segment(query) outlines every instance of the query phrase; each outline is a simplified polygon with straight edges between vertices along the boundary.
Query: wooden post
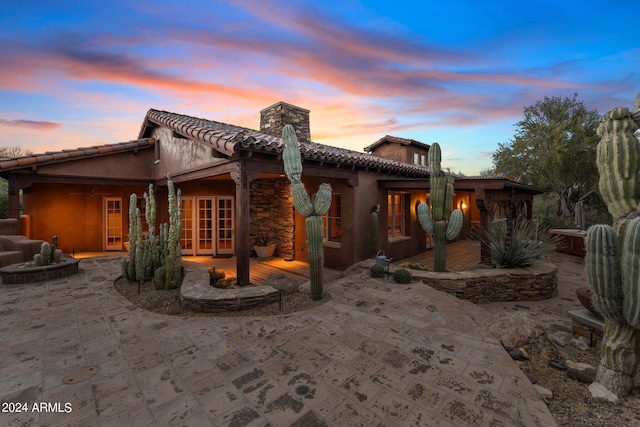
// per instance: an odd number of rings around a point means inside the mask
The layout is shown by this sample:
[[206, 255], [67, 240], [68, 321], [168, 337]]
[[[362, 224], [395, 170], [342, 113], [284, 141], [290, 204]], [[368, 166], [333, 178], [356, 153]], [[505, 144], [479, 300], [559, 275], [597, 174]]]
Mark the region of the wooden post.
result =
[[[487, 232], [491, 226], [491, 218], [489, 214], [491, 210], [491, 201], [487, 199], [487, 195], [484, 189], [475, 189], [476, 204], [480, 212], [480, 228], [482, 233]], [[486, 238], [482, 238], [480, 242], [481, 246], [480, 251], [480, 263], [488, 265], [492, 264], [489, 244], [486, 240]]]
[[250, 284], [250, 245], [249, 238], [250, 220], [249, 216], [250, 206], [250, 182], [247, 164], [247, 160], [243, 158], [236, 162], [237, 170], [231, 174], [236, 184], [235, 211], [235, 231], [236, 273], [238, 286], [246, 286]]

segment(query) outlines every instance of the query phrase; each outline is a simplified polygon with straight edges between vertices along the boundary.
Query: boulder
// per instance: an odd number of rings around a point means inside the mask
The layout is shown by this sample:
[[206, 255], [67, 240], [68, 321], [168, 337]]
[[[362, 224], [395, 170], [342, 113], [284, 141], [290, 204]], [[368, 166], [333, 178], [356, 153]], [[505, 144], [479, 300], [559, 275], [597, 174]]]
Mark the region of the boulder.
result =
[[271, 273], [267, 279], [264, 283], [264, 285], [272, 287], [280, 291], [285, 295], [296, 293], [302, 281], [285, 275], [280, 273]]

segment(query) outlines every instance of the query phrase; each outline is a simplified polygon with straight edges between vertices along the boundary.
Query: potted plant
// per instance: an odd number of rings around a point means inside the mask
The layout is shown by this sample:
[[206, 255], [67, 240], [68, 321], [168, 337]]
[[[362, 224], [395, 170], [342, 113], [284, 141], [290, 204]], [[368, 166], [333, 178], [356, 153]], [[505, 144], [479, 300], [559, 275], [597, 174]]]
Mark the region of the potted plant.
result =
[[254, 245], [254, 249], [258, 258], [263, 259], [267, 259], [273, 257], [275, 250], [277, 246], [277, 243], [270, 243], [269, 240], [268, 234], [261, 234], [258, 239], [257, 245]]

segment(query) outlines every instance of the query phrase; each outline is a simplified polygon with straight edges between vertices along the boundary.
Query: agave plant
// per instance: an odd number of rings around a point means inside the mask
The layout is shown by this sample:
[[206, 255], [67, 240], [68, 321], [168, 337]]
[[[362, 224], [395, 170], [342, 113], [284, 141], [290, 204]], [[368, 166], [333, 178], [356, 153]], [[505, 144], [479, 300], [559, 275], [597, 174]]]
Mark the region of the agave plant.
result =
[[489, 244], [491, 257], [496, 265], [502, 268], [520, 268], [532, 265], [534, 261], [550, 250], [553, 245], [553, 240], [548, 232], [548, 228], [541, 225], [537, 222], [525, 219], [518, 219], [513, 222], [510, 230], [507, 221], [496, 223], [481, 237]]

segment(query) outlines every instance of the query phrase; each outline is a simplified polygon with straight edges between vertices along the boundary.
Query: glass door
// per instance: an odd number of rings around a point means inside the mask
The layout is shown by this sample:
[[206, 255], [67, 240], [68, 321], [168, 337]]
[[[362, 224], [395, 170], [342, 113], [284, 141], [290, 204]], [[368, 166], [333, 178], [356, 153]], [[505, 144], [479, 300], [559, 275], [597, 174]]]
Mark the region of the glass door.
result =
[[234, 250], [234, 205], [232, 197], [217, 197], [217, 242], [216, 246], [217, 254], [233, 254]]
[[214, 211], [213, 198], [197, 198], [197, 229], [196, 233], [197, 237], [196, 248], [196, 255], [214, 254]]
[[194, 197], [182, 197], [182, 233], [180, 243], [183, 254], [188, 255], [194, 255]]
[[104, 232], [104, 250], [113, 250], [122, 251], [122, 198], [103, 198]]

